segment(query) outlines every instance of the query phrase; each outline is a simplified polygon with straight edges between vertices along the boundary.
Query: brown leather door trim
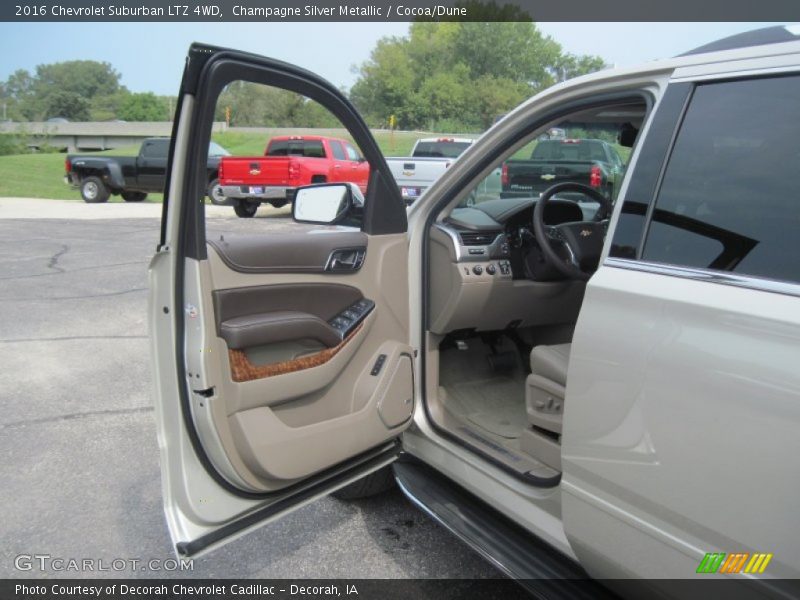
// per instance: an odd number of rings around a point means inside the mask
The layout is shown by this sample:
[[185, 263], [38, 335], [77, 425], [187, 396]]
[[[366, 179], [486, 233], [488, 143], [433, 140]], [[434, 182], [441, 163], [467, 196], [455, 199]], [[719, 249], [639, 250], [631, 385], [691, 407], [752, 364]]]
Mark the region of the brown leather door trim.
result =
[[323, 273], [332, 252], [336, 249], [368, 246], [368, 235], [357, 231], [335, 231], [315, 233], [289, 233], [277, 235], [237, 235], [229, 239], [209, 239], [207, 244], [211, 245], [226, 265], [233, 270], [242, 273]]

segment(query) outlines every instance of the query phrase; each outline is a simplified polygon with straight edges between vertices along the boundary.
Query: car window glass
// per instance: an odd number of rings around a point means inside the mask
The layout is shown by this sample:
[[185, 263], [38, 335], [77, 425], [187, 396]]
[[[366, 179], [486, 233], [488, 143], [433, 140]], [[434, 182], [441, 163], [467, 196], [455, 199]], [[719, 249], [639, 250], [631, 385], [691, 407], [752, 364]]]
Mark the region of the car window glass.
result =
[[[617, 144], [619, 132], [629, 125], [628, 121], [615, 122], [605, 117], [595, 119], [590, 115], [582, 114], [578, 117], [570, 117], [543, 132], [533, 135], [531, 140], [519, 148], [509, 157], [498, 162], [488, 176], [473, 188], [461, 205], [474, 206], [489, 201], [512, 198], [535, 198], [555, 184], [571, 182], [590, 186], [613, 200], [617, 196], [624, 173], [624, 167], [630, 155], [630, 148]], [[582, 192], [563, 192], [557, 197], [578, 202], [586, 220], [593, 218], [600, 205]], [[645, 106], [633, 109], [635, 115], [639, 110], [644, 117]]]
[[657, 198], [642, 255], [643, 260], [800, 282], [800, 250], [797, 233], [800, 222], [800, 201], [795, 182], [800, 163], [800, 78], [794, 76], [699, 85], [695, 91], [673, 148]]
[[331, 141], [329, 142], [334, 158], [338, 160], [347, 160], [347, 157], [344, 151], [340, 142], [336, 141]]
[[[280, 234], [313, 229], [319, 225], [295, 223], [292, 219], [292, 203], [297, 187], [323, 183], [348, 182], [356, 184], [366, 198], [370, 171], [368, 163], [353, 169], [334, 168], [334, 160], [360, 159], [360, 153], [353, 144], [343, 145], [340, 139], [349, 139], [349, 133], [339, 118], [317, 102], [298, 93], [272, 86], [243, 81], [236, 81], [226, 85], [217, 98], [209, 150], [211, 156], [218, 144], [230, 154], [217, 158], [210, 168], [215, 168], [218, 160], [218, 171], [209, 173], [205, 213], [208, 240], [240, 233], [266, 232]], [[357, 220], [345, 224], [358, 225]]]
[[413, 153], [413, 157], [419, 157], [458, 158], [471, 144], [471, 142], [464, 142], [445, 139], [433, 141], [421, 141], [416, 144]]
[[349, 144], [345, 143], [345, 148], [347, 155], [348, 160], [353, 161], [358, 161], [362, 158], [359, 152]]
[[169, 149], [169, 140], [153, 140], [155, 141], [145, 142], [144, 151], [143, 155], [148, 158], [167, 158]]

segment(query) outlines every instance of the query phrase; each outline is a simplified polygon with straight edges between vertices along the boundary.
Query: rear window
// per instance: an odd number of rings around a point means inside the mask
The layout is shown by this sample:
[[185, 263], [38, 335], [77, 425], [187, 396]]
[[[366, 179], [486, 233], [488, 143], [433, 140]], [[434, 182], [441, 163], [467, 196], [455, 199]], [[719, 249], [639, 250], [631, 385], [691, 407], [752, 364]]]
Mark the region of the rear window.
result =
[[796, 182], [800, 159], [800, 77], [795, 76], [698, 85], [672, 151], [656, 202], [642, 257], [648, 261], [723, 271], [800, 283], [800, 200]]
[[469, 142], [443, 141], [433, 141], [431, 142], [419, 142], [416, 146], [413, 153], [413, 157], [431, 157], [456, 158], [468, 148], [472, 144]]
[[574, 141], [542, 141], [537, 144], [531, 155], [531, 160], [597, 161], [605, 161], [606, 157], [602, 142], [582, 140]]
[[322, 141], [318, 140], [278, 140], [270, 142], [266, 156], [299, 156], [313, 158], [325, 158], [325, 153]]

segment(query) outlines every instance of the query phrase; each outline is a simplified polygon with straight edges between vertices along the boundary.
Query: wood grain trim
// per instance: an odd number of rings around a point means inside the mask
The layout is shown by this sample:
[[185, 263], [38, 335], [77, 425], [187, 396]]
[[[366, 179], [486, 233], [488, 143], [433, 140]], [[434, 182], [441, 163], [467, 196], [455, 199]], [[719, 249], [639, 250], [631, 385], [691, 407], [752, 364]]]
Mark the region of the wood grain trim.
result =
[[294, 372], [319, 366], [331, 360], [361, 329], [364, 324], [360, 324], [337, 346], [323, 350], [317, 353], [292, 360], [264, 365], [255, 365], [250, 362], [244, 351], [240, 350], [229, 349], [229, 358], [232, 378], [234, 382], [245, 382]]

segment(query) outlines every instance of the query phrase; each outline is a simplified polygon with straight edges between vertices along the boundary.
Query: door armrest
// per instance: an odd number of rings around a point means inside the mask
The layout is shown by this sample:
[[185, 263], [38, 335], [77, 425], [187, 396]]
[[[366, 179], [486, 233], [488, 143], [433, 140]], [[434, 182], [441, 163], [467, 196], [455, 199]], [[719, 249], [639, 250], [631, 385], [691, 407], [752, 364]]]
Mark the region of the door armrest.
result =
[[219, 327], [219, 334], [226, 342], [230, 349], [241, 349], [301, 339], [313, 339], [328, 347], [333, 347], [342, 342], [342, 334], [321, 318], [308, 313], [293, 311], [274, 311], [258, 314], [236, 317], [222, 322]]

